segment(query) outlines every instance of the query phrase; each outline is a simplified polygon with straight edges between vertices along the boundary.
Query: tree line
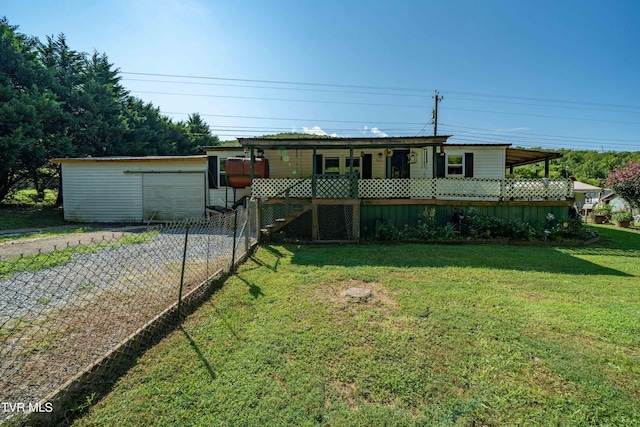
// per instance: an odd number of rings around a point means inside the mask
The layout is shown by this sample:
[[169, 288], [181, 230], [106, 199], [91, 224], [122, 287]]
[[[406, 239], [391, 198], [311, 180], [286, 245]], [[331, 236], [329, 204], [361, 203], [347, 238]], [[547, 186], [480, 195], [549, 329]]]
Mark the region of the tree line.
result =
[[188, 155], [202, 152], [199, 147], [217, 145], [219, 141], [198, 113], [190, 114], [187, 121], [176, 121], [160, 114], [158, 108], [131, 95], [120, 83], [119, 71], [108, 60], [106, 54], [78, 52], [70, 48], [63, 34], [47, 37], [45, 41], [18, 32], [18, 27], [10, 25], [5, 16], [0, 22], [0, 202], [17, 189], [32, 186], [41, 193], [53, 180], [55, 188], [59, 171], [50, 166], [50, 159], [65, 157], [139, 156], [160, 155]]
[[[599, 186], [603, 186], [605, 181], [613, 169], [625, 163], [636, 160], [640, 160], [640, 151], [630, 152], [600, 152], [593, 150], [582, 150], [558, 149], [552, 151], [562, 153], [563, 157], [559, 159], [555, 159], [550, 162], [550, 178], [556, 178], [573, 176], [576, 180]], [[544, 176], [544, 164], [534, 164], [514, 168], [515, 177], [530, 178], [540, 177]], [[545, 151], [549, 151], [538, 148], [536, 150]]]

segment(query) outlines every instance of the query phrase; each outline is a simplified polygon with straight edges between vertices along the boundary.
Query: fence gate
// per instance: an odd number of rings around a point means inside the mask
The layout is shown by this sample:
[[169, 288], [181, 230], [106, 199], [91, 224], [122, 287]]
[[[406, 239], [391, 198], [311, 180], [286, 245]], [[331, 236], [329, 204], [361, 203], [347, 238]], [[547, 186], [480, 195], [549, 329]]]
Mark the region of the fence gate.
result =
[[314, 242], [322, 242], [327, 243], [336, 242], [350, 242], [359, 240], [359, 210], [360, 204], [358, 199], [314, 199], [312, 211], [312, 237]]

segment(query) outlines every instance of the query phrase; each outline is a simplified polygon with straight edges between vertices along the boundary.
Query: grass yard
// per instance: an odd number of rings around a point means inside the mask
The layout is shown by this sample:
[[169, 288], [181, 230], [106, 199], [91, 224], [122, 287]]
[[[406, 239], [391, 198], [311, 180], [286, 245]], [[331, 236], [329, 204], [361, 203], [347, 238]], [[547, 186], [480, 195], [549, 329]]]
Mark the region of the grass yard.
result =
[[[397, 245], [318, 247], [286, 245], [261, 247], [218, 292], [175, 331], [141, 357], [138, 364], [116, 384], [111, 393], [97, 402], [75, 425], [164, 426], [187, 425], [218, 426], [383, 426], [483, 426], [526, 425], [617, 426], [640, 425], [640, 233], [602, 226], [602, 241], [593, 246], [575, 248], [484, 245]], [[353, 285], [373, 290], [373, 298], [365, 303], [348, 302], [341, 294]]]

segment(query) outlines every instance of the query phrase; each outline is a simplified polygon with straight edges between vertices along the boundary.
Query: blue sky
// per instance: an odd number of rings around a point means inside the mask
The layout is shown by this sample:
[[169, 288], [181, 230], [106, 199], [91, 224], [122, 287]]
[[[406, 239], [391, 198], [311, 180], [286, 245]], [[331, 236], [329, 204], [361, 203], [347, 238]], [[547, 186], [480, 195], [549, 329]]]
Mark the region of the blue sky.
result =
[[0, 0], [0, 13], [24, 33], [39, 37], [64, 33], [73, 50], [104, 52], [122, 73], [122, 83], [133, 94], [159, 107], [163, 113], [184, 121], [188, 113], [199, 112], [221, 139], [290, 131], [326, 133], [341, 136], [381, 136], [430, 135], [434, 89], [445, 97], [440, 104], [438, 134], [455, 135], [448, 142], [469, 143], [507, 142], [516, 146], [628, 151], [640, 150], [640, 26], [636, 25], [640, 12], [639, 1], [514, 1], [417, 1], [413, 2], [289, 1], [217, 2], [197, 0], [28, 1]]

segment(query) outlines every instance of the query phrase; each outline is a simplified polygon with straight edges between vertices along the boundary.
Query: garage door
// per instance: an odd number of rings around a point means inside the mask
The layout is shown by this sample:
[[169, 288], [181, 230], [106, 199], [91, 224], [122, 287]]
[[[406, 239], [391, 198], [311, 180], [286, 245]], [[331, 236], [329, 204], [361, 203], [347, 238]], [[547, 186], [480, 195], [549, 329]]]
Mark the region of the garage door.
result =
[[177, 220], [202, 216], [205, 211], [205, 172], [199, 171], [197, 172], [153, 173], [143, 173], [143, 213], [144, 221], [154, 220], [163, 221]]

